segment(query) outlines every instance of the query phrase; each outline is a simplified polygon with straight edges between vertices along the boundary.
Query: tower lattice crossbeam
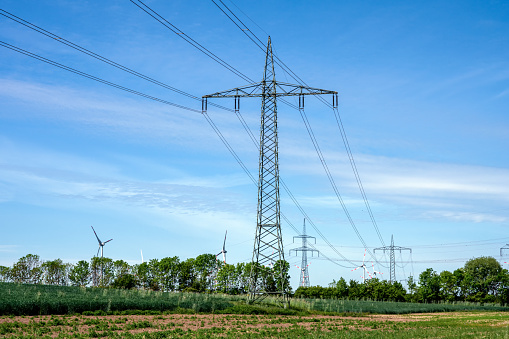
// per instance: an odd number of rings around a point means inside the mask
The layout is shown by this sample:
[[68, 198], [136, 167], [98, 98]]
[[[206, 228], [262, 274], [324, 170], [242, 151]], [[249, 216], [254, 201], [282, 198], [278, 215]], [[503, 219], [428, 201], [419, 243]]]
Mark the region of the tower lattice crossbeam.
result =
[[[233, 97], [235, 101], [235, 108], [238, 112], [240, 97], [258, 97], [262, 98], [261, 109], [261, 121], [259, 151], [259, 169], [257, 215], [257, 224], [256, 228], [249, 285], [249, 300], [253, 302], [264, 298], [269, 295], [278, 295], [286, 305], [288, 294], [288, 286], [283, 283], [276, 284], [275, 290], [268, 290], [263, 282], [269, 270], [273, 274], [277, 270], [273, 270], [275, 264], [285, 264], [280, 217], [279, 170], [278, 147], [277, 102], [277, 97], [332, 94], [337, 104], [337, 92], [299, 85], [276, 82], [271, 41], [269, 36], [267, 47], [263, 80], [258, 83], [239, 87], [203, 96], [202, 106], [205, 114], [207, 107], [207, 99], [212, 98], [224, 98]], [[285, 281], [284, 270], [280, 268], [274, 280]]]

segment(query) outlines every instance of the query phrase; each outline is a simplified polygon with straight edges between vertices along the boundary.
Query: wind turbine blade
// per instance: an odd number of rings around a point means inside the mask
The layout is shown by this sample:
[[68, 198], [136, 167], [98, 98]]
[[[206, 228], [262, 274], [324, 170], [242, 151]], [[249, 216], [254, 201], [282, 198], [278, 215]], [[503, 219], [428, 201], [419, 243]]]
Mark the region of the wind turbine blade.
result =
[[95, 235], [100, 245], [101, 243], [100, 239], [99, 239], [97, 234], [96, 233], [94, 228], [93, 227], [92, 225], [91, 228], [92, 228]]
[[111, 239], [105, 242], [103, 243], [105, 244], [113, 240], [114, 239]]
[[99, 253], [99, 252], [101, 248], [101, 246], [99, 246], [96, 256], [97, 258]]
[[223, 246], [223, 251], [225, 251], [225, 246], [227, 234], [227, 230], [226, 229], [225, 236]]
[[226, 265], [226, 252], [223, 252], [223, 260]]

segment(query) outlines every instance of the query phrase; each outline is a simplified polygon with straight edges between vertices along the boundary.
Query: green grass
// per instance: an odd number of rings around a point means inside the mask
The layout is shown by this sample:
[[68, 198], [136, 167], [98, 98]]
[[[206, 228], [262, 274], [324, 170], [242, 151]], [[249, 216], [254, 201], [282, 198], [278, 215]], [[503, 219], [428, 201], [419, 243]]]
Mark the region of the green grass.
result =
[[184, 315], [187, 327], [171, 316], [156, 316], [128, 319], [123, 316], [103, 318], [99, 317], [71, 316], [32, 317], [28, 323], [22, 323], [8, 317], [0, 317], [0, 338], [35, 338], [44, 337], [73, 338], [98, 338], [102, 337], [115, 338], [149, 339], [164, 338], [309, 338], [459, 338], [509, 338], [509, 312], [485, 312], [471, 311], [451, 314], [431, 314], [403, 316], [398, 319], [387, 317], [383, 319], [375, 317], [307, 317], [280, 315], [235, 315], [224, 317], [216, 314], [215, 319], [210, 316]]
[[0, 283], [0, 315], [38, 315], [61, 314], [73, 314], [87, 312], [98, 314], [131, 310], [139, 310], [160, 312], [180, 310], [184, 313], [188, 311], [197, 312], [212, 312], [225, 309], [234, 306], [232, 302], [241, 298], [211, 294], [153, 292], [149, 290], [124, 290], [93, 288], [66, 287], [43, 285], [32, 285], [9, 283]]
[[32, 285], [9, 283], [0, 283], [0, 315], [40, 315], [65, 314], [104, 315], [108, 314], [125, 315], [154, 315], [171, 312], [176, 313], [214, 313], [260, 315], [286, 315], [329, 314], [344, 314], [355, 315], [371, 313], [389, 314], [421, 313], [477, 310], [486, 311], [507, 311], [509, 308], [497, 305], [484, 305], [473, 303], [451, 303], [427, 304], [357, 300], [311, 299], [292, 299], [290, 309], [281, 308], [276, 299], [266, 298], [262, 304], [247, 305], [245, 296], [232, 296], [217, 294], [177, 293], [156, 292], [148, 290], [123, 290], [94, 288], [64, 287], [44, 285]]
[[293, 299], [291, 302], [294, 307], [304, 310], [334, 313], [365, 313], [388, 314], [428, 313], [439, 312], [468, 311], [472, 311], [476, 310], [483, 311], [509, 311], [509, 307], [501, 306], [497, 304], [485, 304], [465, 302], [427, 304], [417, 303], [358, 300], [318, 299]]

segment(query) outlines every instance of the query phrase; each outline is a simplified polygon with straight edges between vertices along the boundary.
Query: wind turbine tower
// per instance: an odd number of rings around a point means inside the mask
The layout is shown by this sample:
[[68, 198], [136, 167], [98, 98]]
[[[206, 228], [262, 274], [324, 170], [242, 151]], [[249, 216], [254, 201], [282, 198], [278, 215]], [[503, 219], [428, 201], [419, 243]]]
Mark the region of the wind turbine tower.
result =
[[105, 244], [113, 240], [114, 239], [110, 239], [102, 243], [98, 236], [93, 227], [94, 226], [91, 226], [99, 244], [99, 247], [97, 253], [96, 257], [97, 256], [98, 256], [100, 250], [101, 254], [101, 258], [103, 258], [103, 248]]
[[223, 246], [221, 252], [220, 252], [216, 255], [216, 259], [217, 261], [217, 257], [222, 254], [223, 260], [223, 261], [226, 265], [226, 254], [227, 252], [225, 248], [227, 234], [227, 230], [226, 230]]
[[310, 251], [313, 257], [315, 251], [319, 257], [319, 251], [315, 249], [308, 247], [308, 239], [314, 239], [316, 244], [316, 238], [306, 234], [306, 224], [304, 218], [303, 231], [302, 235], [297, 236], [293, 236], [294, 242], [296, 238], [302, 240], [302, 246], [298, 248], [294, 249], [290, 249], [290, 256], [292, 251], [294, 251], [296, 256], [300, 250], [302, 256], [301, 263], [301, 267], [297, 267], [301, 270], [301, 277], [299, 287], [308, 287], [310, 286], [308, 265], [309, 266], [307, 254]]

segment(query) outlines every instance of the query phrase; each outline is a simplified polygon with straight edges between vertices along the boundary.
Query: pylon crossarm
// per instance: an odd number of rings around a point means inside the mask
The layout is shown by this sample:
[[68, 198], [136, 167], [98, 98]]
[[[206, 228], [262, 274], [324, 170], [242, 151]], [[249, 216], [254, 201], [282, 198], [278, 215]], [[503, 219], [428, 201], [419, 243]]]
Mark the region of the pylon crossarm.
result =
[[[270, 93], [271, 96], [295, 96], [310, 95], [337, 94], [339, 92], [322, 89], [286, 83], [280, 82], [275, 82], [276, 93]], [[261, 97], [267, 94], [263, 92], [264, 85], [263, 81], [259, 83], [252, 84], [223, 91], [203, 96], [202, 98], [212, 98], [243, 97]]]

